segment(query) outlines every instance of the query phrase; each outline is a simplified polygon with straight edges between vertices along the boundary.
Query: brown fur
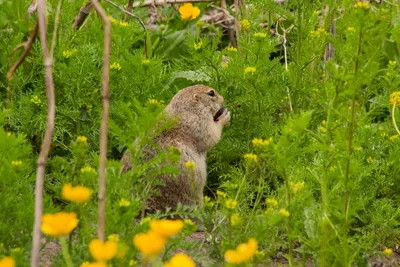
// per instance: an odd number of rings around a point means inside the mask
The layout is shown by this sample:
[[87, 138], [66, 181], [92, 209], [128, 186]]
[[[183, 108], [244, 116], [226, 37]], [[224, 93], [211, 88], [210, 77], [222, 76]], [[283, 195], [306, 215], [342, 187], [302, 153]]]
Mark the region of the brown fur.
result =
[[[230, 120], [230, 112], [226, 109], [223, 114], [219, 117], [218, 121], [214, 121], [214, 116], [223, 105], [224, 99], [212, 88], [202, 85], [195, 85], [180, 90], [166, 107], [165, 110], [167, 117], [179, 119], [178, 123], [171, 129], [162, 132], [160, 136], [154, 141], [163, 149], [173, 146], [181, 149], [181, 159], [180, 163], [181, 175], [175, 179], [167, 176], [160, 177], [166, 185], [158, 187], [160, 194], [152, 197], [151, 201], [147, 203], [148, 208], [152, 210], [161, 210], [168, 207], [173, 208], [179, 203], [186, 205], [201, 205], [203, 202], [203, 191], [206, 184], [206, 160], [207, 152], [213, 148], [221, 138], [222, 130], [223, 126]], [[131, 156], [128, 151], [123, 158], [123, 168], [122, 172], [127, 172], [132, 168], [131, 164]], [[193, 161], [196, 165], [194, 171], [188, 170], [185, 166], [186, 161]], [[214, 90], [216, 96], [211, 96], [207, 94], [210, 90]]]

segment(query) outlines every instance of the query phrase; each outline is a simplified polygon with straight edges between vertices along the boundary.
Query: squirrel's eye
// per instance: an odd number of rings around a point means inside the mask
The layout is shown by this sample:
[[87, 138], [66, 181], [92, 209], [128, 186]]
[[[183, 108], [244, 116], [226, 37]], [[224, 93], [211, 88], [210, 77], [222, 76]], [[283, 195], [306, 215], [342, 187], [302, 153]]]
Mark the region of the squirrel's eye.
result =
[[211, 96], [215, 96], [215, 94], [214, 90], [211, 90], [206, 93]]

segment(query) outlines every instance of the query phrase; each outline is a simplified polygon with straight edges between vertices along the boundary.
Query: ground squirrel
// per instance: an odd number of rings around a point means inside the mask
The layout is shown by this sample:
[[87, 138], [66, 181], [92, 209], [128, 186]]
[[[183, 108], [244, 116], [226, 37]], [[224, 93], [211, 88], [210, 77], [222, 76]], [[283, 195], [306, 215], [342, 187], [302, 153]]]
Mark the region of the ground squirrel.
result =
[[[156, 138], [155, 142], [163, 149], [172, 146], [179, 148], [181, 153], [181, 158], [179, 166], [181, 173], [179, 177], [173, 178], [166, 176], [159, 177], [163, 180], [165, 186], [158, 187], [160, 194], [153, 197], [147, 204], [147, 208], [151, 210], [162, 210], [168, 207], [173, 208], [179, 203], [191, 206], [203, 203], [203, 190], [206, 184], [206, 155], [217, 143], [221, 137], [223, 127], [230, 119], [230, 113], [227, 109], [223, 107], [224, 98], [217, 93], [214, 89], [203, 85], [195, 85], [180, 90], [172, 99], [165, 109], [167, 117], [174, 118], [178, 118], [177, 124], [171, 129], [162, 132], [160, 136]], [[123, 163], [122, 173], [127, 172], [132, 168], [131, 157], [128, 151], [122, 159]], [[195, 166], [194, 170], [187, 169], [184, 164], [189, 161], [195, 162]]]

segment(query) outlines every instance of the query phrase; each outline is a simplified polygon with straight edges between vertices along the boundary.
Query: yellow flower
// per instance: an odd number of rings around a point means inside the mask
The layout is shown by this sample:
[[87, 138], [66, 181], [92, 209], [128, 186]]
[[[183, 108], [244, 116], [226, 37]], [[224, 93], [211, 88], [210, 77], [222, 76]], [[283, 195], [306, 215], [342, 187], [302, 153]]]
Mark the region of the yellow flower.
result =
[[111, 16], [109, 16], [109, 19], [112, 24], [117, 24], [118, 22], [119, 21]]
[[250, 20], [244, 19], [243, 18], [240, 22], [241, 29], [245, 30], [250, 28], [251, 27], [251, 23], [248, 21]]
[[258, 32], [256, 33], [254, 33], [254, 37], [257, 38], [262, 39], [266, 38], [267, 34], [266, 33]]
[[108, 240], [111, 241], [115, 242], [116, 243], [120, 242], [119, 241], [119, 236], [116, 234], [112, 234], [108, 236]]
[[77, 203], [81, 203], [85, 202], [89, 200], [92, 193], [92, 191], [88, 188], [79, 185], [74, 187], [70, 184], [65, 184], [62, 189], [62, 197], [67, 200], [73, 202]]
[[234, 226], [238, 225], [240, 221], [240, 217], [239, 214], [235, 213], [236, 214], [232, 214], [230, 217], [230, 223], [233, 227]]
[[191, 226], [195, 225], [193, 221], [189, 219], [185, 219], [184, 222], [184, 224]]
[[148, 257], [157, 256], [162, 250], [166, 241], [163, 237], [156, 233], [152, 231], [147, 232], [149, 233], [144, 233], [138, 234], [134, 237], [133, 242], [135, 247], [146, 257]]
[[21, 165], [22, 165], [22, 161], [11, 161], [12, 168], [13, 167], [17, 167]]
[[42, 102], [40, 98], [38, 97], [40, 96], [34, 95], [30, 100], [31, 102], [38, 106], [41, 105]]
[[181, 231], [185, 223], [181, 220], [172, 220], [162, 219], [160, 220], [154, 220], [150, 222], [150, 229], [155, 233], [164, 238], [168, 238], [173, 236]]
[[354, 5], [355, 8], [368, 9], [370, 8], [370, 4], [367, 2], [357, 1]]
[[295, 194], [302, 189], [303, 189], [304, 186], [304, 182], [300, 182], [294, 183], [290, 182], [290, 187], [293, 193]]
[[67, 59], [71, 57], [75, 54], [77, 50], [75, 49], [71, 50], [69, 50], [63, 51], [63, 57]]
[[159, 101], [155, 99], [149, 99], [147, 103], [152, 106], [161, 106], [163, 103], [163, 101]]
[[111, 70], [115, 70], [120, 71], [121, 69], [121, 65], [119, 63], [113, 62], [115, 63], [111, 64], [110, 68]]
[[284, 210], [283, 208], [279, 210], [279, 213], [284, 216], [287, 217], [291, 216], [290, 215], [290, 212], [285, 209]]
[[324, 120], [320, 123], [323, 125], [326, 125], [327, 124], [326, 120]]
[[100, 261], [107, 261], [112, 259], [117, 253], [117, 243], [113, 241], [108, 241], [104, 242], [98, 239], [93, 239], [89, 244], [89, 249], [92, 256], [95, 260]]
[[227, 199], [225, 202], [225, 204], [226, 208], [230, 209], [234, 209], [236, 208], [238, 203], [236, 203], [238, 202], [232, 199]]
[[388, 257], [392, 255], [393, 250], [390, 248], [386, 248], [383, 250], [383, 254]]
[[244, 157], [246, 160], [251, 161], [257, 161], [258, 159], [257, 155], [256, 155], [252, 153], [247, 153], [249, 154], [245, 154]]
[[228, 47], [227, 50], [233, 52], [237, 52], [238, 51], [237, 48], [233, 47]]
[[266, 146], [270, 144], [271, 142], [272, 144], [272, 137], [266, 140], [260, 139], [259, 138], [255, 138], [252, 140], [252, 144], [257, 147], [257, 146], [260, 147]]
[[196, 50], [196, 51], [202, 48], [202, 43], [203, 45], [202, 40], [199, 41], [201, 42], [195, 43], [194, 44], [194, 50]]
[[80, 267], [107, 267], [106, 263], [104, 262], [85, 262], [81, 264]]
[[398, 139], [399, 139], [400, 136], [398, 135], [394, 135], [389, 138], [392, 142], [394, 142]]
[[254, 74], [256, 73], [256, 68], [254, 67], [247, 67], [244, 69], [244, 73], [247, 74], [247, 73]]
[[318, 29], [311, 31], [310, 34], [311, 37], [316, 38], [323, 36], [327, 33], [326, 32], [324, 28], [318, 28]]
[[9, 138], [12, 134], [11, 132], [7, 132], [6, 134]]
[[5, 257], [0, 260], [0, 267], [14, 267], [15, 265], [15, 260], [11, 257]]
[[84, 136], [78, 136], [77, 141], [83, 143], [87, 143], [88, 138]]
[[119, 202], [119, 206], [122, 207], [129, 207], [131, 204], [131, 202], [123, 198], [121, 198], [121, 200]]
[[197, 7], [193, 6], [193, 4], [189, 3], [185, 3], [179, 8], [179, 12], [181, 16], [182, 19], [187, 20], [192, 20], [196, 19], [199, 15], [200, 13], [200, 9]]
[[328, 130], [324, 127], [322, 127], [320, 128], [323, 133], [326, 133], [327, 131]]
[[119, 25], [123, 27], [127, 27], [129, 25], [128, 22], [120, 21], [119, 20]]
[[225, 261], [229, 263], [238, 264], [243, 263], [250, 260], [253, 257], [257, 250], [257, 242], [254, 238], [250, 238], [247, 243], [245, 243], [239, 244], [235, 250], [230, 250], [226, 251], [224, 255]]
[[138, 263], [134, 260], [130, 260], [129, 262], [129, 266], [134, 266]]
[[80, 169], [81, 174], [82, 173], [91, 173], [95, 174], [96, 172], [96, 170], [88, 166], [86, 166]]
[[164, 264], [163, 267], [195, 267], [196, 265], [194, 261], [189, 257], [186, 255], [182, 253], [176, 253], [170, 260], [170, 261]]
[[185, 167], [190, 170], [194, 170], [196, 166], [196, 163], [192, 161], [189, 161], [185, 162]]
[[395, 105], [400, 102], [400, 91], [396, 91], [398, 92], [393, 92], [390, 96], [390, 103], [391, 105]]
[[72, 212], [71, 213], [63, 212], [59, 212], [54, 214], [46, 214], [42, 216], [41, 229], [42, 232], [48, 235], [55, 236], [66, 236], [70, 234], [77, 226], [79, 221], [78, 221], [76, 213]]
[[204, 199], [204, 206], [208, 208], [213, 208], [215, 204], [208, 196], [205, 196]]
[[269, 206], [273, 207], [277, 206], [278, 202], [276, 199], [271, 198], [267, 198], [266, 200], [266, 204]]
[[141, 61], [142, 65], [149, 65], [150, 64], [150, 60], [148, 59], [144, 59]]
[[393, 62], [391, 59], [388, 64], [388, 66], [393, 67], [394, 67], [398, 64], [397, 63], [394, 59]]
[[218, 190], [216, 192], [217, 196], [226, 197], [227, 194], [225, 192]]

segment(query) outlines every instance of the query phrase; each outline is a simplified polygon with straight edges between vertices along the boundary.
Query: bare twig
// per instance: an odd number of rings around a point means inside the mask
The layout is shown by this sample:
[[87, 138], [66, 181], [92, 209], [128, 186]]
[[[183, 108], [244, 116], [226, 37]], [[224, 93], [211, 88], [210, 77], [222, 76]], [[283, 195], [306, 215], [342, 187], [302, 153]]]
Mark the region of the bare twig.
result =
[[34, 11], [35, 12], [37, 8], [37, 1], [35, 0], [33, 0], [31, 4], [28, 9], [28, 11], [27, 11], [29, 15], [33, 15]]
[[38, 21], [35, 25], [34, 29], [31, 34], [28, 40], [25, 42], [17, 46], [14, 50], [14, 51], [20, 47], [22, 46], [26, 48], [20, 57], [10, 68], [6, 76], [8, 81], [7, 93], [6, 100], [6, 109], [10, 108], [11, 100], [11, 83], [13, 75], [15, 72], [25, 59], [29, 53], [37, 36], [39, 28], [39, 26]]
[[[284, 54], [285, 66], [285, 70], [288, 71], [287, 51], [287, 45], [286, 47], [287, 41], [286, 35], [294, 26], [295, 25], [291, 25], [288, 29], [284, 29], [281, 25], [281, 27], [283, 31], [283, 36], [282, 34], [283, 42]], [[290, 91], [288, 85], [286, 88], [288, 96], [290, 112], [293, 112], [293, 109], [292, 104]], [[278, 23], [277, 21], [277, 27], [278, 25], [279, 21]], [[278, 32], [277, 34], [279, 34]]]
[[[129, 12], [131, 12], [133, 8], [133, 6], [134, 0], [129, 0], [126, 10]], [[128, 13], [127, 15], [126, 13], [124, 19], [126, 21], [128, 21], [129, 17]]]
[[110, 103], [109, 84], [110, 59], [111, 41], [111, 24], [106, 13], [97, 0], [91, 0], [93, 5], [104, 24], [104, 44], [103, 59], [102, 82], [102, 102], [103, 100], [102, 118], [100, 132], [100, 156], [99, 173], [98, 216], [98, 239], [105, 241], [105, 213], [106, 181], [106, 173], [107, 151], [107, 140], [109, 108]]
[[[163, 6], [167, 4], [193, 3], [202, 2], [213, 2], [217, 0], [144, 0], [146, 1], [133, 3], [133, 0], [131, 6], [129, 5], [130, 1], [128, 4], [127, 10], [123, 9], [125, 11], [131, 12], [133, 8], [151, 6], [151, 5], [158, 6]], [[73, 28], [77, 30], [81, 27], [84, 22], [89, 14], [92, 8], [92, 4], [89, 0], [80, 10], [80, 11], [76, 17], [73, 24]], [[127, 14], [129, 14], [125, 12], [126, 16], [125, 15], [125, 20], [127, 20]]]
[[119, 10], [123, 12], [127, 15], [134, 17], [141, 25], [143, 29], [146, 33], [147, 35], [147, 30], [145, 25], [143, 21], [136, 15], [130, 12], [119, 6], [113, 2], [109, 0], [104, 0], [108, 3], [119, 9]]
[[234, 9], [237, 15], [237, 19], [235, 19], [235, 28], [236, 38], [236, 42], [237, 46], [239, 44], [240, 32], [240, 25], [239, 20], [241, 19], [241, 15], [240, 0], [234, 0]]
[[[228, 27], [227, 32], [230, 42], [231, 46], [236, 47], [237, 45], [235, 37], [234, 30], [232, 28]], [[227, 7], [227, 5], [226, 0], [221, 0], [221, 9], [225, 11], [226, 11]], [[226, 21], [228, 16], [227, 12], [223, 12], [223, 20]], [[233, 21], [234, 23], [234, 20]]]
[[147, 43], [147, 33], [148, 35], [147, 29], [144, 23], [143, 22], [137, 15], [133, 14], [130, 12], [121, 7], [109, 0], [104, 0], [108, 3], [119, 9], [121, 11], [125, 13], [125, 14], [133, 17], [139, 22], [143, 29], [145, 33], [144, 42], [145, 57], [148, 58]]
[[72, 27], [77, 30], [81, 27], [86, 19], [90, 13], [92, 8], [92, 4], [91, 0], [88, 0], [88, 1], [80, 10], [73, 23]]
[[142, 2], [137, 2], [132, 5], [133, 8], [140, 7], [148, 6], [152, 5], [159, 6], [163, 6], [167, 4], [174, 4], [189, 3], [208, 2], [214, 2], [217, 0], [146, 0]]
[[[329, 41], [325, 50], [324, 57], [325, 61], [329, 61], [334, 55], [334, 51], [335, 52], [333, 44], [330, 42]], [[330, 31], [333, 37], [335, 38], [336, 32], [336, 19], [334, 19], [332, 23]]]
[[38, 0], [38, 21], [40, 33], [40, 39], [42, 46], [46, 87], [46, 91], [48, 103], [48, 112], [47, 116], [46, 129], [39, 156], [37, 162], [36, 187], [35, 190], [35, 214], [33, 234], [33, 239], [31, 261], [31, 267], [39, 267], [39, 261], [40, 245], [41, 233], [40, 227], [41, 225], [41, 219], [43, 212], [43, 189], [45, 174], [45, 167], [50, 148], [54, 128], [55, 116], [55, 100], [53, 76], [52, 70], [53, 66], [53, 59], [49, 52], [47, 40], [46, 9], [47, 0]]

